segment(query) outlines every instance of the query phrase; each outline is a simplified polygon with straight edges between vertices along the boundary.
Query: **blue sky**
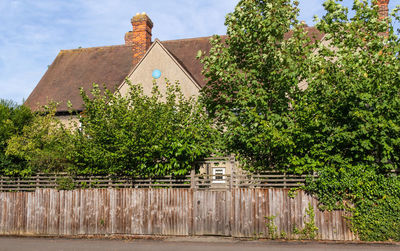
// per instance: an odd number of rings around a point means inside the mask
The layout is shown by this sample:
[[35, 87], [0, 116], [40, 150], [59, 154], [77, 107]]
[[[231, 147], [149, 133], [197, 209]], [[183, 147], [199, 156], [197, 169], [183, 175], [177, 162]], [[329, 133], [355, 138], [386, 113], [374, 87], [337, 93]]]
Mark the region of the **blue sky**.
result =
[[[153, 37], [166, 40], [205, 36], [216, 34], [225, 34], [224, 19], [226, 14], [232, 11], [239, 0], [155, 0], [149, 1], [135, 0], [0, 0], [0, 99], [11, 99], [19, 103], [28, 97], [31, 92], [61, 49], [122, 44], [124, 43], [124, 34], [131, 29], [130, 19], [138, 12], [146, 12], [154, 22]], [[301, 15], [299, 19], [304, 20], [307, 24], [312, 25], [313, 15], [323, 15], [322, 0], [300, 0]], [[349, 5], [353, 0], [344, 0], [345, 5]], [[393, 0], [390, 7], [393, 8], [397, 0]]]

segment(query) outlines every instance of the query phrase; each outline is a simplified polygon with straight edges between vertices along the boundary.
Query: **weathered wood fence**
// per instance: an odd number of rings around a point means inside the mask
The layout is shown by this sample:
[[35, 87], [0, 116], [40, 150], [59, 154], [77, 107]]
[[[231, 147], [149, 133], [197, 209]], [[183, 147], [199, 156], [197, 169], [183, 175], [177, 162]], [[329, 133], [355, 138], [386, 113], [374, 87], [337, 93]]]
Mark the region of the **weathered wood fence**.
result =
[[237, 188], [221, 190], [201, 190], [189, 188], [173, 189], [148, 189], [123, 188], [119, 189], [80, 189], [74, 190], [38, 189], [33, 192], [0, 192], [0, 235], [103, 235], [116, 234], [139, 235], [215, 235], [241, 237], [268, 237], [268, 231], [265, 216], [276, 216], [274, 223], [277, 227], [277, 234], [285, 233], [288, 238], [298, 238], [292, 229], [296, 228], [303, 228], [306, 220], [306, 209], [310, 203], [314, 208], [316, 225], [318, 229], [318, 239], [327, 240], [352, 240], [356, 239], [347, 226], [344, 213], [340, 211], [322, 212], [317, 209], [317, 201], [301, 190], [294, 199], [288, 197], [289, 189]]
[[[19, 191], [34, 191], [39, 188], [73, 189], [82, 188], [172, 188], [214, 189], [250, 188], [285, 188], [298, 187], [304, 184], [307, 175], [299, 175], [279, 172], [271, 170], [256, 174], [252, 173], [248, 173], [239, 168], [238, 162], [232, 157], [211, 157], [195, 163], [192, 172], [188, 175], [177, 177], [169, 176], [146, 178], [142, 177], [102, 175], [94, 175], [90, 176], [78, 175], [73, 175], [66, 173], [39, 173], [33, 176], [27, 177], [20, 177], [0, 176], [0, 192]], [[213, 169], [222, 169], [228, 173], [223, 172], [217, 174], [212, 172]], [[197, 175], [194, 170], [198, 171]]]
[[55, 173], [45, 174], [43, 173], [28, 177], [18, 177], [0, 176], [0, 192], [19, 191], [35, 191], [36, 189], [51, 188], [59, 189], [88, 188], [185, 188], [208, 189], [254, 188], [285, 188], [298, 187], [304, 184], [306, 175], [295, 175], [270, 171], [262, 174], [240, 174], [228, 174], [211, 175], [205, 174], [194, 174], [178, 177], [167, 176], [163, 177], [149, 178], [100, 176], [70, 176], [65, 173]]

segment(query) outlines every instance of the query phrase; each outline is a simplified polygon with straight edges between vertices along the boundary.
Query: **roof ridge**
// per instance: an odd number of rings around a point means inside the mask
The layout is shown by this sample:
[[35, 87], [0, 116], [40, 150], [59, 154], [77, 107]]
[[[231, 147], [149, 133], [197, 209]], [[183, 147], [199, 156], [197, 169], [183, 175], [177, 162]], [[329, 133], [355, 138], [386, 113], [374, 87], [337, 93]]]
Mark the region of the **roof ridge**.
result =
[[[66, 49], [61, 49], [60, 52], [69, 52], [78, 51], [93, 50], [106, 48], [119, 47], [133, 47], [132, 45], [128, 45], [123, 44], [119, 45], [112, 45], [102, 46], [86, 47], [82, 48]], [[213, 36], [204, 36], [204, 37], [186, 38], [182, 39], [166, 40], [159, 40], [161, 43], [164, 42], [184, 41], [196, 40], [201, 39], [211, 38]], [[153, 40], [152, 43], [154, 42]]]
[[[182, 41], [192, 41], [190, 40], [194, 41], [193, 40], [205, 39], [213, 37], [214, 35], [210, 36], [205, 36], [201, 37], [187, 38], [180, 39], [168, 40], [161, 40], [161, 42], [167, 42]], [[227, 36], [225, 35], [218, 35], [221, 36]]]
[[92, 50], [105, 48], [118, 47], [133, 47], [130, 45], [120, 44], [122, 45], [114, 45], [102, 46], [90, 47], [82, 48], [68, 49], [64, 49], [60, 50], [60, 52], [75, 51], [77, 51]]
[[[102, 46], [86, 47], [82, 48], [66, 49], [61, 49], [60, 52], [75, 51], [93, 50], [98, 49], [116, 47], [132, 47], [132, 45], [128, 45], [122, 44], [120, 45], [112, 45]], [[166, 42], [183, 41], [187, 41], [194, 40], [211, 38], [213, 36], [203, 36], [203, 37], [185, 38], [181, 39], [165, 40], [160, 40], [157, 38], [160, 42]], [[222, 36], [226, 36], [224, 35], [219, 35]], [[153, 43], [155, 40], [152, 42]]]

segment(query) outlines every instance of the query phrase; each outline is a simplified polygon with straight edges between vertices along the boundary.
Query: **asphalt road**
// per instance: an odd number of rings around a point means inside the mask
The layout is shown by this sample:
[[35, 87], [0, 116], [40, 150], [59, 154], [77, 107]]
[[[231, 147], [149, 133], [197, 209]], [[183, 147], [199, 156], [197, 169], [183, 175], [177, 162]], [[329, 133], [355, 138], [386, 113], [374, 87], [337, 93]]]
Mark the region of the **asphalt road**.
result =
[[286, 242], [264, 241], [242, 241], [213, 238], [200, 238], [194, 239], [188, 238], [160, 240], [116, 240], [72, 239], [31, 238], [0, 237], [0, 251], [19, 250], [17, 251], [33, 250], [48, 251], [52, 250], [63, 251], [77, 250], [94, 251], [120, 251], [129, 250], [152, 251], [187, 251], [191, 250], [196, 251], [248, 251], [264, 251], [275, 250], [279, 251], [294, 250], [298, 251], [309, 250], [323, 250], [327, 251], [346, 250], [358, 251], [381, 250], [400, 250], [400, 245], [364, 244], [337, 244], [333, 243], [303, 242]]

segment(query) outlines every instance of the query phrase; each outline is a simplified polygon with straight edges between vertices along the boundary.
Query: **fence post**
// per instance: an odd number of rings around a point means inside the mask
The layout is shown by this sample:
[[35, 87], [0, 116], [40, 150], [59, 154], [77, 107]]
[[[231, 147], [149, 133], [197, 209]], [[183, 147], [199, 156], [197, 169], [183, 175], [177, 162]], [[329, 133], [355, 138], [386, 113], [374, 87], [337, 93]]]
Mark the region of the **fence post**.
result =
[[228, 161], [229, 161], [230, 170], [229, 183], [229, 190], [232, 190], [233, 184], [234, 170], [234, 166], [231, 158], [230, 157]]
[[236, 165], [235, 160], [233, 156], [230, 156], [230, 157], [229, 161], [230, 159], [231, 171], [231, 188], [233, 187], [234, 183], [235, 182], [236, 184], [236, 180], [235, 180], [236, 176], [235, 177], [236, 169]]
[[191, 219], [190, 230], [190, 235], [194, 236], [196, 233], [196, 228], [197, 224], [196, 220], [197, 214], [197, 199], [196, 182], [195, 169], [194, 167], [191, 171], [190, 176], [191, 187], [190, 192], [192, 196], [191, 205]]
[[191, 189], [195, 189], [196, 188], [195, 175], [195, 169], [192, 169], [190, 175], [191, 185]]
[[111, 175], [109, 174], [107, 175], [108, 181], [108, 187], [109, 189], [112, 188], [112, 184]]
[[287, 175], [285, 171], [283, 175], [285, 176], [283, 178], [284, 188], [288, 188], [287, 187], [286, 179]]
[[4, 189], [3, 184], [3, 176], [0, 176], [0, 191], [3, 191], [3, 187]]

